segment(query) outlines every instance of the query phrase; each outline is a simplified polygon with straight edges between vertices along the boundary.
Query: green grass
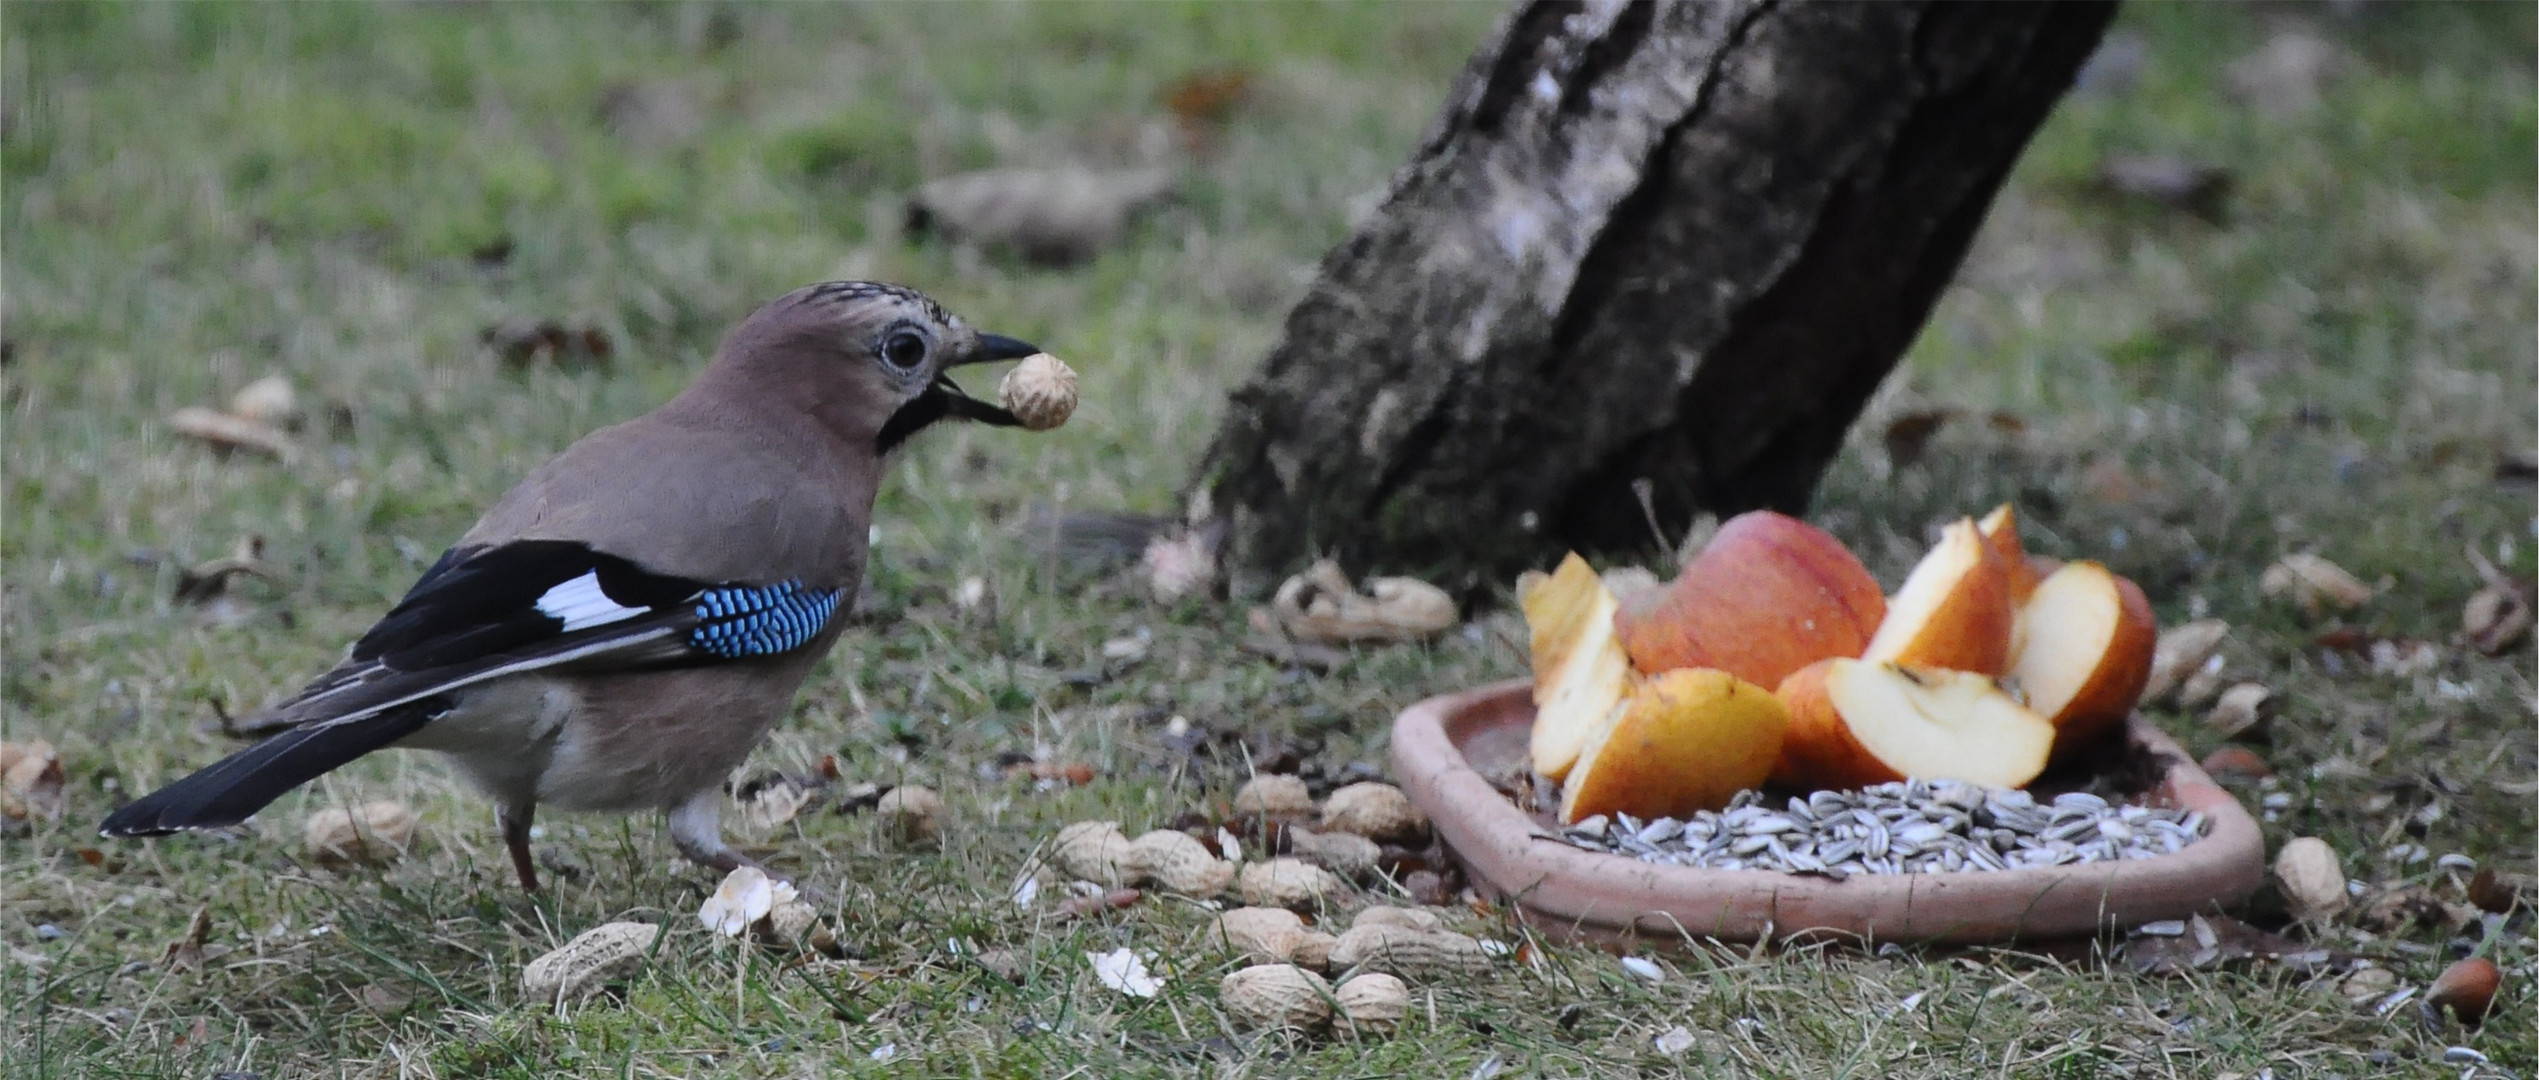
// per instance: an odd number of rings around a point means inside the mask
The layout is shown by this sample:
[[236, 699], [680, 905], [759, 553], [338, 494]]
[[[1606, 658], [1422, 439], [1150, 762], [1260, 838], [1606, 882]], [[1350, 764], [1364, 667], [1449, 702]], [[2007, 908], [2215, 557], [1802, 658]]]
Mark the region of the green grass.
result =
[[[1231, 387], [1267, 349], [1313, 266], [1408, 151], [1497, 6], [1059, 5], [6, 5], [0, 83], [6, 338], [0, 729], [60, 746], [71, 778], [67, 818], [0, 838], [0, 1076], [1063, 1074], [1466, 1075], [1495, 1058], [1508, 1075], [1977, 1076], [2457, 1075], [2437, 1059], [2454, 1042], [2539, 1074], [2528, 915], [2488, 945], [2510, 974], [2484, 1033], [2428, 1032], [2270, 967], [2154, 980], [2082, 957], [1724, 950], [1680, 956], [1653, 987], [1592, 950], [1548, 949], [1546, 967], [1425, 991], [1405, 1034], [1365, 1045], [1238, 1034], [1215, 1004], [1216, 963], [1180, 947], [1201, 914], [1155, 899], [1114, 920], [1062, 924], [1003, 902], [1010, 875], [1060, 824], [1099, 815], [1147, 828], [1230, 791], [1238, 766], [1172, 752], [1165, 718], [1306, 741], [1326, 768], [1381, 761], [1386, 721], [1417, 697], [1519, 672], [1504, 612], [1428, 646], [1366, 650], [1328, 677], [1294, 676], [1240, 651], [1241, 604], [1149, 605], [1125, 579], [1068, 572], [1041, 551], [1028, 509], [1167, 511]], [[2037, 140], [1954, 290], [1826, 483], [1816, 513], [1892, 584], [1936, 521], [2017, 497], [2044, 552], [2101, 557], [2144, 583], [2166, 622], [2206, 613], [2232, 621], [2231, 668], [2285, 696], [2269, 755], [2291, 800], [2266, 833], [2328, 838], [2358, 881], [2454, 886], [2397, 842], [2531, 870], [2535, 753], [2530, 648], [2493, 660], [2446, 646], [2438, 671], [2394, 679], [2310, 645], [2326, 625], [2259, 596], [2257, 574], [2283, 552], [2312, 549], [2389, 588], [2347, 621], [2375, 634], [2449, 642], [2474, 581], [2463, 548], [2533, 571], [2532, 489], [2494, 481], [2495, 455], [2534, 449], [2534, 19], [2528, 5], [2301, 8], [2141, 4], [2123, 19], [2145, 55], [2134, 86], [2072, 98]], [[320, 670], [508, 483], [581, 433], [662, 401], [752, 304], [805, 282], [849, 275], [917, 285], [980, 325], [1047, 344], [1085, 373], [1084, 409], [1058, 434], [941, 431], [902, 460], [881, 508], [874, 619], [851, 634], [752, 768], [802, 768], [833, 752], [852, 778], [933, 783], [953, 801], [942, 854], [896, 852], [866, 816], [813, 815], [766, 839], [777, 865], [826, 890], [852, 969], [792, 967], [709, 940], [690, 914], [709, 886], [646, 821], [551, 817], [544, 844], [585, 871], [533, 900], [511, 888], [486, 810], [423, 755], [379, 755], [283, 800], [240, 838], [99, 843], [89, 829], [116, 800], [216, 757], [212, 702], [244, 709]], [[896, 201], [918, 180], [995, 163], [1138, 163], [1167, 130], [1158, 97], [1184, 73], [1250, 69], [1254, 92], [1193, 168], [1186, 193], [1087, 266], [1053, 271], [899, 236]], [[675, 928], [624, 997], [555, 1016], [519, 998], [518, 965], [574, 932], [622, 916]], [[298, 464], [219, 458], [168, 433], [164, 416], [286, 372], [320, 415]], [[380, 796], [423, 810], [420, 850], [391, 870], [339, 873], [300, 864], [296, 822], [316, 806]], [[2276, 114], [2232, 98], [2225, 69], [2287, 26], [2322, 34], [2352, 58], [2313, 110]], [[2218, 225], [2091, 191], [2106, 153], [2184, 154], [2234, 171], [2232, 213]], [[286, 574], [242, 625], [208, 625], [169, 598], [178, 571], [252, 533]], [[477, 345], [479, 329], [514, 315], [589, 321], [617, 340], [612, 366], [511, 371]], [[1919, 465], [1886, 459], [1882, 418], [1928, 404], [2017, 413], [2024, 435], [1947, 427]], [[1132, 1002], [1093, 983], [1084, 951], [1152, 947], [1173, 966], [1163, 998]], [[1043, 792], [980, 770], [1003, 750], [1099, 764], [1091, 788]], [[2422, 929], [2377, 939], [2333, 933], [2418, 984], [2441, 967], [2450, 936]], [[194, 975], [155, 964], [198, 907], [225, 951]], [[1077, 686], [1105, 639], [1145, 627], [1152, 655], [1117, 680]], [[671, 94], [699, 120], [612, 130], [605, 101]], [[952, 941], [1026, 956], [1019, 985], [955, 957]], [[995, 590], [995, 620], [960, 618], [948, 595], [968, 575]], [[2194, 715], [2156, 714], [2199, 753], [2218, 744]], [[1658, 1057], [1651, 1038], [1680, 1023], [1700, 1036], [1684, 1057]]]

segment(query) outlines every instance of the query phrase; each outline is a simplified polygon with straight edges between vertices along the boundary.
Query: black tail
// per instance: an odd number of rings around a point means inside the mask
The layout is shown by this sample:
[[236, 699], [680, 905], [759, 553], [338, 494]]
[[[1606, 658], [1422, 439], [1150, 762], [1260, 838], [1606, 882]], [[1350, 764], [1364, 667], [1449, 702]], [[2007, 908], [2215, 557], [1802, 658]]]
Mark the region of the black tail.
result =
[[410, 735], [448, 707], [446, 699], [425, 699], [348, 722], [317, 722], [285, 731], [201, 769], [115, 811], [100, 826], [101, 834], [109, 836], [154, 836], [183, 830], [236, 825], [289, 791], [356, 758]]

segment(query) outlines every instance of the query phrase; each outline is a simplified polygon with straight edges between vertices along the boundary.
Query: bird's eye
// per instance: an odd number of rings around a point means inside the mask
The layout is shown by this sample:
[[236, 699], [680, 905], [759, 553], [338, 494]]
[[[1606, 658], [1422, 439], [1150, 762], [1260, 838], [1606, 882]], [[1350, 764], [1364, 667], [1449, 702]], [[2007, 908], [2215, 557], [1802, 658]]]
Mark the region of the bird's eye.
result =
[[904, 331], [891, 334], [882, 343], [881, 354], [886, 363], [899, 370], [912, 370], [918, 367], [926, 358], [927, 344], [922, 337], [914, 333]]

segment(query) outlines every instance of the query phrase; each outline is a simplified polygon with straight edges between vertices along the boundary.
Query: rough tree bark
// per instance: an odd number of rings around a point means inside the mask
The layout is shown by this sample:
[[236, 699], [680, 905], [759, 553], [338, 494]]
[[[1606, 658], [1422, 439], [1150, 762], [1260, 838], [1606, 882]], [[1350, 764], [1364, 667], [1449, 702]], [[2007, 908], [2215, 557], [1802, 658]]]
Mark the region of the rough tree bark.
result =
[[1377, 211], [1329, 256], [1260, 372], [1237, 393], [1191, 490], [1227, 525], [1228, 559], [1240, 571], [1279, 573], [1321, 553], [1468, 586], [1496, 580], [1568, 547], [1606, 551], [1654, 545], [1634, 484], [1645, 479], [1661, 526], [1678, 536], [1698, 510], [1803, 509], [1848, 426], [1922, 325], [2016, 157], [2097, 43], [2114, 3], [1525, 2], [1460, 74], [1443, 111]]

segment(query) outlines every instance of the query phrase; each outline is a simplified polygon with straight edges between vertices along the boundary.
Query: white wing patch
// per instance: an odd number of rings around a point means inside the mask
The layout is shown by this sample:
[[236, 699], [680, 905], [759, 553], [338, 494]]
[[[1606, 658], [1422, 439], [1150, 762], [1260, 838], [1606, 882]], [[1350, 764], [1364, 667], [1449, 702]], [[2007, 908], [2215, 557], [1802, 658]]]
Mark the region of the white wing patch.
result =
[[650, 609], [625, 607], [608, 598], [602, 590], [594, 572], [587, 573], [555, 586], [542, 595], [536, 603], [538, 611], [563, 622], [562, 631], [569, 632], [614, 623], [644, 614]]

